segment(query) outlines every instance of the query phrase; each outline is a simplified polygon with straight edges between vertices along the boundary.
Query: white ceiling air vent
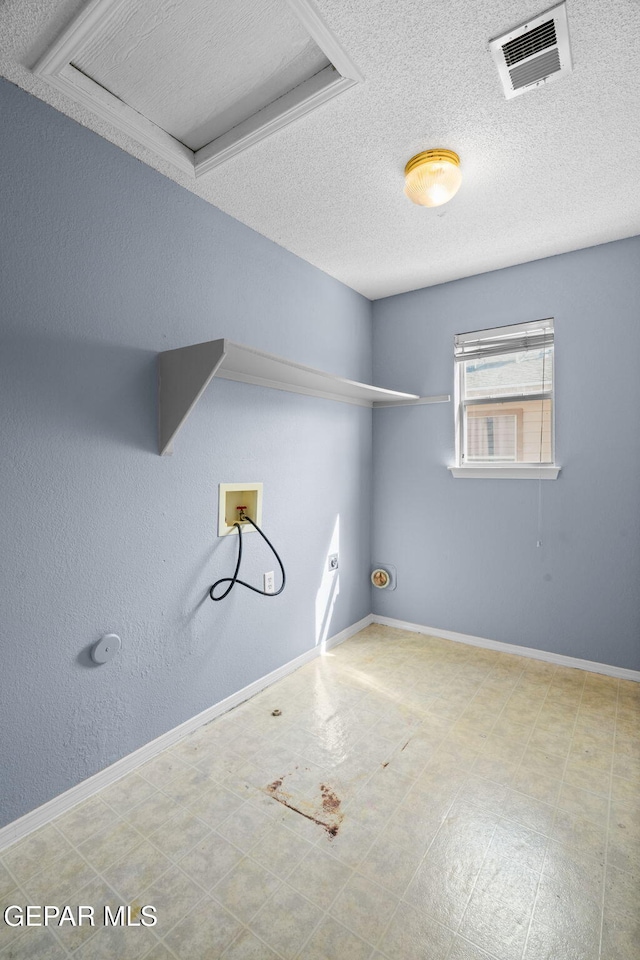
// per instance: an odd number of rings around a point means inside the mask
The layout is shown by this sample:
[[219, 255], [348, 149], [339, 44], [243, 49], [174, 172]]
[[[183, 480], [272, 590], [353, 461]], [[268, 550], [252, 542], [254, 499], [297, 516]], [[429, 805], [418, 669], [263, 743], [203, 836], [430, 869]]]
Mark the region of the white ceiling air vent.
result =
[[566, 4], [562, 3], [551, 8], [530, 21], [490, 41], [489, 46], [497, 66], [506, 98], [510, 99], [540, 85], [560, 77], [572, 70], [566, 9]]

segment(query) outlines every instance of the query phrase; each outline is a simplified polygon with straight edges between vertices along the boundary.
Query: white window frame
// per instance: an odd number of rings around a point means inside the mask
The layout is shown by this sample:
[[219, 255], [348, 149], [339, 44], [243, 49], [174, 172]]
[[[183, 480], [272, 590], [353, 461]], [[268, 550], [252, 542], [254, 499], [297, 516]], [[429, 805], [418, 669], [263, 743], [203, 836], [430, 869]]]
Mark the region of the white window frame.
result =
[[[476, 331], [459, 335], [455, 339], [455, 417], [456, 463], [448, 468], [455, 478], [476, 479], [556, 479], [561, 469], [555, 462], [555, 355], [551, 389], [537, 394], [526, 394], [526, 400], [550, 399], [552, 404], [551, 435], [552, 461], [541, 463], [518, 462], [514, 463], [464, 462], [464, 441], [465, 407], [473, 405], [495, 403], [522, 402], [522, 394], [509, 394], [494, 398], [479, 398], [475, 400], [465, 400], [463, 387], [464, 365], [464, 351], [476, 349], [479, 343], [485, 342], [488, 356], [525, 349], [527, 344], [548, 336], [553, 340], [554, 319], [548, 318], [544, 320]], [[491, 340], [498, 345], [492, 350]]]

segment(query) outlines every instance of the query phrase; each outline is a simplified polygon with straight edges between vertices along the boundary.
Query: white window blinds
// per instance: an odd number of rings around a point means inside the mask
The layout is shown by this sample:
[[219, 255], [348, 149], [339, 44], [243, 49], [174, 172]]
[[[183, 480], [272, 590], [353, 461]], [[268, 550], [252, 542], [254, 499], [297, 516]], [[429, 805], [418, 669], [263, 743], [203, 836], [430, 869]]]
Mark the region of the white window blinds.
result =
[[459, 466], [508, 463], [519, 464], [551, 464], [554, 460], [553, 418], [554, 350], [554, 322], [552, 318], [543, 320], [460, 334], [454, 337], [454, 347], [458, 412], [456, 420], [457, 462]]
[[553, 318], [545, 320], [474, 332], [459, 334], [454, 337], [454, 354], [456, 361], [475, 360], [504, 354], [545, 349], [552, 345], [554, 340]]

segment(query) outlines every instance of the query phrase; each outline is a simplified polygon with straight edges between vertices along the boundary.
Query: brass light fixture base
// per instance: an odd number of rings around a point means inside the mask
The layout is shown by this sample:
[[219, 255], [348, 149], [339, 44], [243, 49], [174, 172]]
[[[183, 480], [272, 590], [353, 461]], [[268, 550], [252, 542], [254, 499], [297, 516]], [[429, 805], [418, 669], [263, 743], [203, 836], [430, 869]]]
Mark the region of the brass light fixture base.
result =
[[453, 151], [442, 149], [433, 149], [418, 153], [407, 162], [404, 172], [406, 176], [410, 171], [426, 162], [432, 162], [441, 161], [451, 163], [459, 167], [460, 163], [459, 155]]

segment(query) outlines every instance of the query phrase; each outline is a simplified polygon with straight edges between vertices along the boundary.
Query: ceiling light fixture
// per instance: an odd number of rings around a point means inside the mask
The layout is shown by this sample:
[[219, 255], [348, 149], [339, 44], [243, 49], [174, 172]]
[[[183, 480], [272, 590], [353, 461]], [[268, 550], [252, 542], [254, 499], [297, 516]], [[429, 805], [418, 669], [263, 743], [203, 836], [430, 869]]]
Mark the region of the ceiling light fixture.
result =
[[432, 207], [442, 205], [451, 199], [459, 189], [461, 182], [460, 158], [455, 152], [444, 149], [432, 149], [417, 154], [408, 161], [405, 168], [405, 194], [416, 204]]

